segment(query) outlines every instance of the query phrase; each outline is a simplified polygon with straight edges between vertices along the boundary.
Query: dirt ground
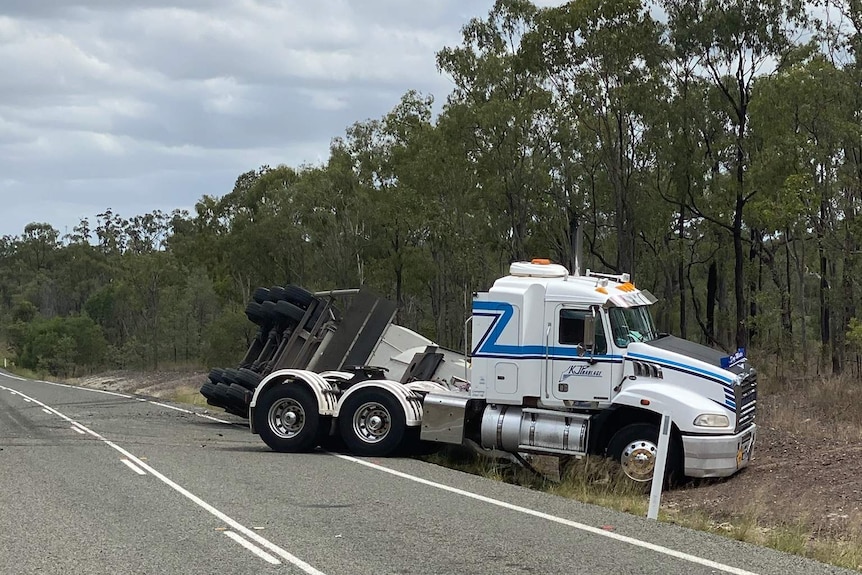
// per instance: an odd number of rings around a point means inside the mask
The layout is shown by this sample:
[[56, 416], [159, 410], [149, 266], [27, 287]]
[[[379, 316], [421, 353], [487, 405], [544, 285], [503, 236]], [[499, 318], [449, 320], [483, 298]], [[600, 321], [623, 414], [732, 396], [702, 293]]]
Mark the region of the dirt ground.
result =
[[[178, 389], [189, 388], [199, 388], [206, 379], [206, 372], [188, 371], [176, 371], [164, 370], [149, 372], [132, 372], [116, 371], [74, 379], [70, 383], [104, 390], [138, 394], [158, 398], [167, 398], [174, 397]], [[221, 412], [220, 408], [212, 408], [213, 410]], [[201, 404], [206, 402], [201, 395]]]
[[[823, 536], [851, 539], [862, 536], [862, 432], [830, 430], [814, 421], [804, 419], [804, 409], [798, 417], [788, 417], [787, 405], [791, 398], [773, 395], [760, 398], [758, 418], [759, 433], [751, 465], [742, 472], [724, 480], [694, 482], [664, 494], [662, 504], [665, 510], [705, 514], [714, 525], [747, 516], [762, 529], [777, 526], [797, 528]], [[177, 389], [183, 389], [194, 398], [194, 391], [207, 378], [204, 372], [161, 371], [152, 373], [108, 373], [75, 380], [78, 385], [164, 398], [176, 397]], [[199, 396], [194, 400], [205, 406], [203, 398]]]
[[784, 406], [789, 399], [780, 395], [759, 398], [758, 424], [759, 432], [753, 458], [749, 467], [727, 480], [697, 482], [665, 494], [662, 505], [705, 512], [714, 522], [752, 514], [760, 526], [804, 527], [821, 535], [854, 538], [862, 534], [862, 442], [852, 439], [852, 433], [837, 434], [812, 420], [786, 421]]

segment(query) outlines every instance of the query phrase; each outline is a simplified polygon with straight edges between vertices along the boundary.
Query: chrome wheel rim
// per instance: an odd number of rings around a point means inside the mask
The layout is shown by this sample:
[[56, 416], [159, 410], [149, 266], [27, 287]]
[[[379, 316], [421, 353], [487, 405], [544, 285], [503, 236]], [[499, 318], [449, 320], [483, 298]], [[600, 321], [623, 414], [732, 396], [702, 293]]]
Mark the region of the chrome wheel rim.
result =
[[367, 402], [359, 407], [354, 413], [353, 418], [353, 430], [356, 436], [364, 442], [372, 444], [378, 443], [384, 440], [388, 435], [392, 428], [392, 421], [391, 416], [386, 407], [377, 402]]
[[270, 408], [268, 415], [269, 426], [273, 433], [282, 438], [286, 439], [290, 439], [295, 437], [301, 433], [305, 425], [306, 417], [304, 409], [300, 403], [292, 398], [283, 398], [276, 401]]
[[639, 440], [628, 443], [622, 453], [620, 463], [625, 474], [631, 479], [638, 482], [646, 482], [651, 480], [655, 469], [657, 448], [653, 442], [643, 440]]

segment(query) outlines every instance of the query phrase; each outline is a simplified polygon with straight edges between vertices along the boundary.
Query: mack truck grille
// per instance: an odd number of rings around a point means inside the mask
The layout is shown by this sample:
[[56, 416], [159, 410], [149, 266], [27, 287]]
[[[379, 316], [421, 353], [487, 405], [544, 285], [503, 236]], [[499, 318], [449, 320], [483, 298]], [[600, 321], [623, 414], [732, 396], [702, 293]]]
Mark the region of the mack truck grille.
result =
[[735, 388], [735, 398], [737, 417], [736, 433], [748, 428], [754, 421], [756, 414], [757, 392], [757, 377], [756, 372], [752, 369], [748, 375]]

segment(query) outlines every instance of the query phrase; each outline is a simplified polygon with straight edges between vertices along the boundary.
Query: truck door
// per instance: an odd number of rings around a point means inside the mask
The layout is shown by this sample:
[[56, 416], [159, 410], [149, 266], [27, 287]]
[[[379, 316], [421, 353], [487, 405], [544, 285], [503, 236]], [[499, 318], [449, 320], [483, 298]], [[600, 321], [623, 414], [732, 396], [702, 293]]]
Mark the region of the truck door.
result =
[[568, 304], [554, 306], [551, 316], [553, 320], [549, 335], [548, 350], [549, 361], [548, 372], [548, 383], [551, 389], [551, 396], [557, 400], [592, 403], [596, 402], [603, 403], [610, 401], [613, 363], [607, 361], [607, 341], [601, 314], [595, 315], [594, 346], [592, 356], [584, 344], [584, 333], [587, 317], [593, 318], [593, 311], [585, 307], [574, 307]]

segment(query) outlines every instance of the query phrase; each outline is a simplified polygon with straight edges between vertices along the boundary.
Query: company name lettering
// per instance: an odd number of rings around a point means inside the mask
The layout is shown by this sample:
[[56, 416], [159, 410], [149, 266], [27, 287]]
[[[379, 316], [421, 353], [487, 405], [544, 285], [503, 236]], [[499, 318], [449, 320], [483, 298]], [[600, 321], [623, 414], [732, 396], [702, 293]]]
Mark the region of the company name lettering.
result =
[[602, 371], [593, 369], [585, 365], [572, 365], [562, 374], [561, 381], [571, 377], [602, 377], [603, 375]]

